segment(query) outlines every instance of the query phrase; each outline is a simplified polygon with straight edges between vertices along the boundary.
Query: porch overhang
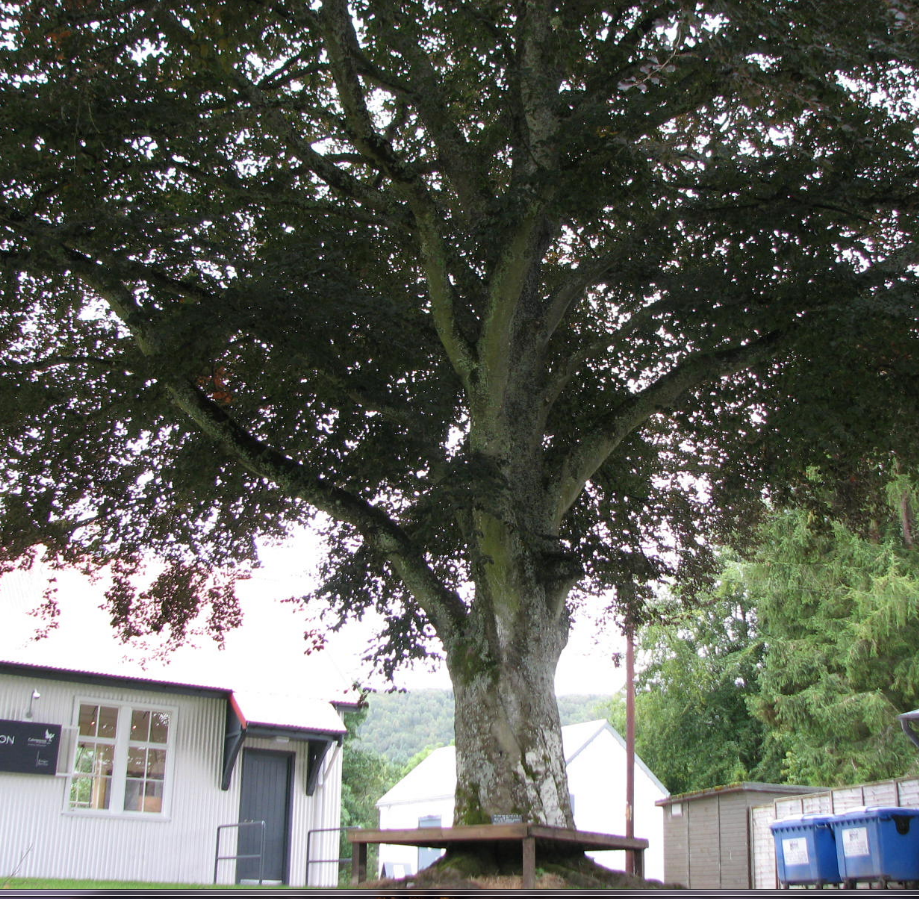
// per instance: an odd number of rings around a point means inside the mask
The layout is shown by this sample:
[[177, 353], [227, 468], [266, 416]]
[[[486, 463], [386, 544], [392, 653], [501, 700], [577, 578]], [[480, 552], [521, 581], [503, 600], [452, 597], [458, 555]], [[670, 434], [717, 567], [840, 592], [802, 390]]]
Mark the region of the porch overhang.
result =
[[229, 789], [236, 762], [246, 740], [250, 738], [268, 739], [281, 743], [297, 742], [308, 744], [307, 756], [308, 766], [305, 791], [307, 795], [313, 796], [323, 763], [332, 745], [341, 745], [344, 734], [303, 727], [295, 727], [247, 720], [235, 696], [231, 695], [227, 700], [226, 725], [221, 780], [221, 789], [225, 791]]

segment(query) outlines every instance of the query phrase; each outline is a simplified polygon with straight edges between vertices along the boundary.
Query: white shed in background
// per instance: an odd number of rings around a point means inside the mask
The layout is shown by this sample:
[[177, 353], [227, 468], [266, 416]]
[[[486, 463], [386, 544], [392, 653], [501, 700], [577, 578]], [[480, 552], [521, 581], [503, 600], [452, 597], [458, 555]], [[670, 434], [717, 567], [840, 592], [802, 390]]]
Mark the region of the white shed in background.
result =
[[[350, 703], [237, 692], [227, 688], [155, 680], [131, 674], [80, 671], [0, 661], [0, 870], [7, 876], [209, 884], [214, 881], [218, 827], [222, 826], [220, 856], [259, 854], [261, 826], [235, 827], [244, 820], [266, 821], [262, 879], [294, 886], [336, 886], [338, 863], [307, 864], [308, 833], [313, 859], [338, 859], [338, 833], [341, 798], [341, 744], [345, 730], [340, 711]], [[216, 864], [218, 883], [258, 881], [258, 861], [228, 858]]]
[[[576, 827], [581, 830], [617, 834], [625, 834], [626, 745], [619, 733], [604, 719], [562, 728], [563, 743]], [[380, 827], [385, 829], [414, 828], [421, 826], [451, 826], [453, 817], [455, 781], [455, 750], [452, 746], [435, 750], [379, 800]], [[663, 810], [654, 803], [668, 796], [666, 788], [642, 761], [635, 758], [635, 835], [649, 840], [649, 847], [645, 854], [645, 876], [654, 879], [663, 879]], [[384, 872], [397, 876], [406, 876], [430, 864], [440, 853], [436, 850], [384, 845], [380, 847], [380, 864]], [[619, 871], [625, 867], [624, 851], [588, 853], [600, 864]]]

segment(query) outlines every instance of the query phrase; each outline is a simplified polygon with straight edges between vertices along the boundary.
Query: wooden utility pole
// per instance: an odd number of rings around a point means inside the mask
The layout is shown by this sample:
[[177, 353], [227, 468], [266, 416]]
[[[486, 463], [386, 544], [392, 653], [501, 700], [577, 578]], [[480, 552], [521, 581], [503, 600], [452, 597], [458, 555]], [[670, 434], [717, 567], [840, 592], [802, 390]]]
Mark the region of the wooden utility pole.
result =
[[[634, 837], [635, 765], [635, 666], [634, 626], [628, 621], [626, 629], [627, 646], [626, 651], [626, 728], [626, 837]], [[626, 852], [626, 873], [636, 874], [634, 853]]]

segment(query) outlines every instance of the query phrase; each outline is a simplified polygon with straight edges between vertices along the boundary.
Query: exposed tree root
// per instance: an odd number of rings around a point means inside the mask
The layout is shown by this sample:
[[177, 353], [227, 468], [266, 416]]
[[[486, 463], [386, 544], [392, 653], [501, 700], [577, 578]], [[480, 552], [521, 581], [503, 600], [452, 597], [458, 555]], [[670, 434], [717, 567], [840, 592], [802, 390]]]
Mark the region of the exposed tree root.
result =
[[[360, 884], [360, 888], [378, 891], [380, 899], [387, 897], [387, 890], [399, 891], [511, 890], [523, 888], [519, 855], [493, 853], [479, 854], [464, 852], [447, 855], [436, 863], [412, 876], [398, 880], [388, 878]], [[680, 889], [680, 885], [666, 884], [652, 880], [646, 880], [600, 866], [584, 855], [569, 855], [552, 859], [537, 859], [536, 889], [547, 890], [571, 889], [592, 890], [635, 890]]]

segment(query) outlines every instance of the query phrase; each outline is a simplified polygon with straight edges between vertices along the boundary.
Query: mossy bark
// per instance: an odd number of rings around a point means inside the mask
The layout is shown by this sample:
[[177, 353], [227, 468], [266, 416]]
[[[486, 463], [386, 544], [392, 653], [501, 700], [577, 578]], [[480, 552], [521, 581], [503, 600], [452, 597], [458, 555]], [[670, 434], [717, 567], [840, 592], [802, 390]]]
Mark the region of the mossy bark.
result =
[[568, 619], [530, 614], [509, 640], [502, 640], [493, 629], [483, 627], [478, 639], [470, 638], [447, 653], [455, 697], [455, 730], [457, 757], [455, 824], [491, 823], [495, 816], [518, 816], [522, 821], [557, 826], [573, 826], [558, 710], [554, 689], [554, 677], [558, 659], [567, 637]]

